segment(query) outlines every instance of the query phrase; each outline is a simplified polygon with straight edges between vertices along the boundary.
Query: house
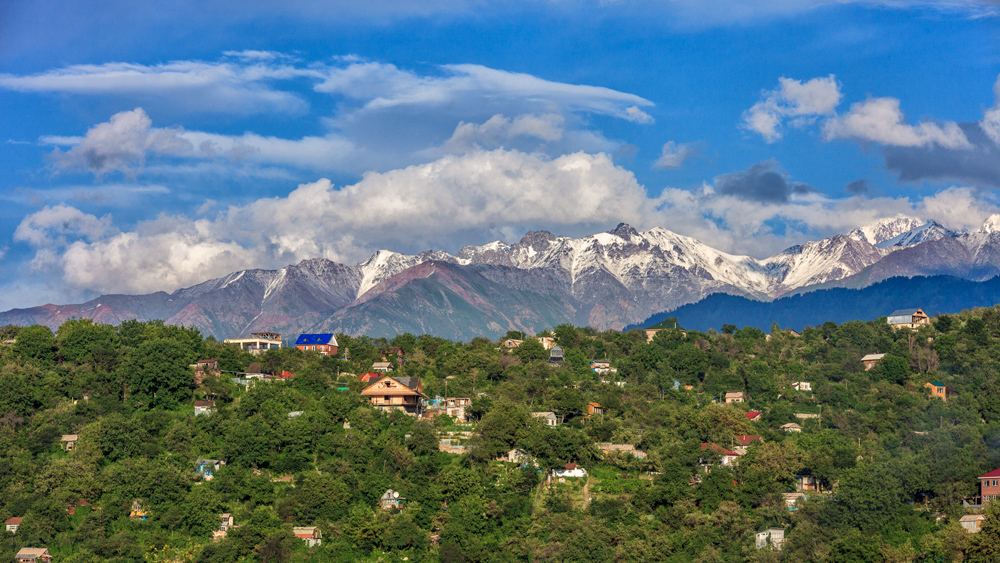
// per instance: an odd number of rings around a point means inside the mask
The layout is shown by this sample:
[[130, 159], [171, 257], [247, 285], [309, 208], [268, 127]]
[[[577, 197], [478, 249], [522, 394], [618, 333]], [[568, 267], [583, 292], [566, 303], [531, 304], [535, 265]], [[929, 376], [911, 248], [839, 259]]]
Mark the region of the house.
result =
[[195, 463], [195, 472], [207, 481], [212, 480], [215, 473], [219, 471], [220, 467], [226, 465], [225, 461], [209, 459], [198, 459]]
[[817, 491], [821, 490], [821, 485], [819, 479], [811, 475], [796, 475], [796, 491]]
[[79, 436], [75, 434], [70, 434], [68, 435], [62, 435], [61, 440], [61, 446], [66, 452], [74, 450], [75, 445], [79, 438]]
[[305, 351], [315, 351], [323, 355], [336, 355], [338, 348], [337, 340], [333, 334], [301, 334], [298, 338], [295, 345], [299, 349]]
[[881, 353], [879, 354], [869, 354], [861, 358], [861, 362], [865, 365], [865, 370], [867, 371], [872, 369], [878, 362], [884, 358], [886, 354]]
[[808, 392], [812, 392], [811, 384], [810, 382], [796, 381], [791, 384], [792, 389], [797, 391]]
[[554, 364], [562, 364], [564, 361], [564, 357], [563, 359], [564, 352], [562, 348], [558, 346], [554, 346], [550, 351], [550, 356], [547, 363]]
[[631, 455], [637, 459], [645, 459], [647, 456], [646, 452], [636, 449], [635, 445], [629, 444], [599, 443], [597, 445], [604, 455], [615, 453], [619, 453]]
[[789, 423], [785, 424], [780, 427], [783, 431], [788, 432], [802, 432], [803, 427], [798, 424], [793, 422], [794, 423]]
[[1000, 469], [997, 469], [979, 476], [980, 484], [981, 504], [985, 505], [996, 499], [1000, 493]]
[[383, 373], [387, 373], [393, 370], [391, 363], [386, 361], [380, 362], [374, 362], [372, 368], [374, 372]]
[[746, 417], [751, 421], [758, 421], [760, 420], [762, 415], [762, 411], [750, 411], [746, 413]]
[[293, 527], [293, 533], [296, 538], [303, 540], [306, 546], [310, 548], [322, 544], [322, 537], [320, 529], [314, 526], [308, 527]]
[[604, 408], [599, 404], [595, 402], [589, 402], [587, 406], [587, 412], [588, 416], [596, 414], [604, 414]]
[[903, 328], [916, 329], [922, 326], [930, 326], [930, 321], [928, 315], [918, 308], [912, 309], [900, 309], [892, 312], [887, 318], [887, 322], [892, 328], [897, 329]]
[[733, 437], [737, 445], [732, 449], [741, 455], [744, 455], [751, 444], [756, 441], [761, 441], [761, 437], [758, 435], [737, 435]]
[[15, 561], [18, 563], [48, 563], [52, 561], [52, 558], [47, 548], [41, 547], [43, 548], [23, 548], [18, 551], [15, 557]]
[[225, 532], [230, 528], [235, 526], [233, 515], [229, 513], [224, 513], [220, 515], [220, 521], [219, 530]]
[[531, 413], [533, 417], [539, 418], [543, 419], [547, 426], [557, 426], [559, 423], [557, 416], [554, 412], [535, 412]]
[[511, 463], [520, 463], [529, 461], [532, 459], [529, 453], [521, 449], [516, 448], [509, 451], [504, 455], [499, 458], [499, 460]]
[[197, 415], [203, 415], [210, 414], [215, 412], [215, 402], [212, 400], [205, 400], [201, 401], [194, 401], [194, 413], [197, 417]]
[[755, 538], [756, 547], [761, 550], [769, 545], [779, 552], [781, 547], [784, 542], [784, 529], [782, 528], [772, 527], [765, 531], [757, 533]]
[[[740, 455], [739, 453], [727, 449], [714, 443], [702, 443], [701, 448], [703, 450], [710, 450], [720, 455], [720, 464], [723, 466], [735, 466]], [[708, 462], [703, 459], [702, 464], [707, 466]]]
[[5, 522], [5, 528], [7, 532], [16, 533], [19, 526], [20, 526], [23, 517], [10, 517]]
[[285, 370], [282, 370], [278, 375], [279, 380], [282, 381], [295, 377], [295, 374], [289, 371]]
[[938, 382], [929, 382], [925, 383], [924, 387], [929, 389], [931, 397], [939, 398], [945, 402], [947, 398], [946, 386], [942, 383]]
[[421, 382], [419, 377], [395, 377], [383, 376], [362, 390], [361, 395], [367, 398], [377, 408], [384, 411], [399, 410], [414, 416], [420, 416], [422, 409], [421, 399], [427, 399], [422, 390]]
[[550, 350], [557, 345], [554, 339], [550, 337], [536, 337], [536, 340], [540, 342], [545, 350]]
[[613, 369], [617, 372], [616, 368], [611, 368], [610, 361], [611, 360], [605, 359], [601, 360], [594, 360], [590, 362], [590, 366], [593, 371], [599, 374], [611, 373]]
[[800, 492], [795, 492], [793, 493], [782, 493], [785, 505], [789, 511], [795, 511], [797, 502], [800, 499], [806, 499], [804, 493]]
[[742, 391], [727, 391], [725, 394], [725, 404], [742, 403], [746, 401], [746, 394]]
[[463, 397], [458, 397], [454, 398], [447, 398], [443, 400], [443, 404], [446, 414], [463, 421], [468, 419], [465, 410], [465, 409], [471, 406], [471, 398]]
[[361, 375], [356, 378], [367, 385], [372, 381], [382, 377], [382, 374], [368, 372]]
[[136, 498], [133, 503], [130, 512], [130, 519], [137, 520], [146, 520], [149, 514], [147, 510], [145, 509], [141, 500]]
[[225, 339], [223, 344], [233, 344], [238, 345], [241, 349], [253, 355], [259, 355], [271, 349], [281, 349], [283, 345], [280, 333], [266, 332], [255, 332], [250, 334], [250, 338]]
[[503, 341], [502, 346], [508, 349], [513, 349], [519, 347], [523, 342], [523, 340], [513, 339], [508, 339]]
[[395, 356], [399, 359], [405, 358], [405, 353], [401, 347], [393, 346], [389, 346], [381, 351], [381, 355], [383, 359], [387, 359], [388, 357]]
[[89, 502], [82, 499], [78, 499], [74, 505], [69, 505], [67, 508], [67, 515], [74, 515], [75, 513], [76, 507], [90, 507], [91, 511], [96, 510], [100, 510], [100, 507], [96, 507]]
[[983, 514], [966, 514], [959, 519], [960, 525], [969, 533], [976, 533], [980, 531], [983, 523], [987, 517]]
[[573, 463], [567, 463], [566, 465], [560, 468], [555, 468], [551, 471], [553, 476], [559, 478], [582, 478], [587, 476], [587, 471], [583, 468]]
[[203, 359], [196, 362], [196, 369], [203, 372], [212, 371], [219, 371], [219, 363], [217, 359]]
[[398, 509], [402, 507], [406, 500], [405, 498], [400, 496], [399, 492], [388, 489], [380, 498], [380, 506], [383, 510]]
[[251, 362], [248, 366], [245, 373], [249, 377], [255, 377], [262, 378], [266, 375], [263, 371], [262, 367], [262, 363], [258, 362]]
[[680, 330], [682, 335], [686, 335], [686, 331], [682, 330], [676, 319], [669, 318], [643, 329], [647, 339], [647, 342], [652, 342], [654, 339], [657, 333], [663, 330]]

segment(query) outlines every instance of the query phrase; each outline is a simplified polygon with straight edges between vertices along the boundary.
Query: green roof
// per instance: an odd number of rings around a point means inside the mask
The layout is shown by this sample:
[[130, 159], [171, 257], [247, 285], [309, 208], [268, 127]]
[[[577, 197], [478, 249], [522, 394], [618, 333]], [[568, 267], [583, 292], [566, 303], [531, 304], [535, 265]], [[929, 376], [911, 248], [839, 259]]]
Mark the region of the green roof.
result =
[[645, 328], [650, 329], [669, 329], [667, 328], [681, 329], [681, 328], [676, 318], [667, 318], [657, 323]]

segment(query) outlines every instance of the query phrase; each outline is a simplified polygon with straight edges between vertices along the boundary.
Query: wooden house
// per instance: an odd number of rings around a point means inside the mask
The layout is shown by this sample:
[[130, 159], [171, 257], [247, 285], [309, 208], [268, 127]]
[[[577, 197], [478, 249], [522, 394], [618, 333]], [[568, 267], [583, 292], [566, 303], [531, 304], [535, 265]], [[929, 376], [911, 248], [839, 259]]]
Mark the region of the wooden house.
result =
[[903, 328], [916, 329], [922, 326], [930, 326], [929, 316], [917, 307], [913, 309], [900, 309], [892, 312], [887, 318], [887, 322], [892, 328], [897, 329]]
[[930, 389], [930, 396], [946, 401], [947, 399], [947, 394], [946, 387], [943, 383], [937, 382], [929, 382], [925, 383], [924, 387]]
[[980, 531], [983, 523], [987, 517], [983, 514], [966, 514], [961, 517], [959, 521], [961, 526], [969, 533], [976, 533]]
[[396, 377], [384, 376], [369, 385], [360, 393], [365, 397], [377, 408], [384, 411], [399, 410], [414, 416], [419, 416], [422, 410], [422, 399], [428, 399], [422, 391], [420, 377]]
[[599, 404], [595, 402], [589, 402], [587, 406], [587, 416], [598, 414], [604, 414], [604, 408]]
[[66, 451], [72, 451], [79, 438], [79, 436], [75, 434], [69, 434], [67, 435], [62, 435], [60, 442], [61, 447]]

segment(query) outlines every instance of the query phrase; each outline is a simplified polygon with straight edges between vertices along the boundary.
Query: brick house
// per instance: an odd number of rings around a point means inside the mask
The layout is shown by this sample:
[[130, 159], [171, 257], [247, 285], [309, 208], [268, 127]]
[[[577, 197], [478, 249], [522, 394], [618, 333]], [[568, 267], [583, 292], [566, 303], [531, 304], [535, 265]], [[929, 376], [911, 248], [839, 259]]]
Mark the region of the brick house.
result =
[[981, 503], [985, 505], [997, 498], [1000, 493], [1000, 469], [997, 469], [980, 476], [979, 477], [981, 488]]
[[301, 334], [298, 338], [295, 345], [298, 349], [305, 351], [315, 351], [327, 356], [336, 355], [338, 348], [337, 340], [333, 334]]

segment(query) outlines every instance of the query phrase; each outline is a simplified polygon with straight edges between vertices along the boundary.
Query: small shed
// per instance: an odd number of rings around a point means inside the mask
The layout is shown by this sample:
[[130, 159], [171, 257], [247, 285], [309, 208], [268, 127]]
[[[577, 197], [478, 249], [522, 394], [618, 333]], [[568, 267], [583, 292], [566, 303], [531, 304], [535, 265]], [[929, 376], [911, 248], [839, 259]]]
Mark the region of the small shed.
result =
[[547, 426], [558, 426], [558, 417], [554, 412], [546, 411], [544, 412], [533, 412], [532, 415], [534, 417], [543, 419]]
[[869, 354], [861, 358], [861, 361], [864, 365], [866, 371], [870, 370], [880, 361], [887, 355], [883, 353], [877, 353], [875, 354]]
[[961, 526], [969, 533], [975, 533], [979, 532], [986, 517], [984, 514], [966, 514], [961, 517], [959, 521]]
[[588, 415], [600, 414], [604, 414], [604, 408], [599, 404], [595, 402], [589, 402], [587, 406], [587, 411]]
[[781, 429], [786, 432], [801, 432], [803, 428], [800, 424], [794, 423], [789, 423], [781, 425]]
[[394, 370], [393, 369], [390, 362], [385, 361], [383, 362], [374, 362], [372, 368], [374, 372], [386, 373]]
[[215, 401], [211, 400], [204, 400], [202, 401], [194, 401], [194, 413], [197, 417], [197, 415], [206, 415], [215, 412]]
[[550, 356], [548, 362], [552, 364], [560, 364], [564, 362], [564, 352], [562, 348], [558, 346], [554, 346], [550, 351]]
[[947, 392], [946, 387], [943, 383], [937, 382], [929, 382], [925, 383], [924, 387], [929, 389], [931, 397], [939, 398], [944, 401], [948, 400], [947, 399]]
[[66, 451], [71, 451], [74, 449], [75, 445], [79, 438], [79, 436], [75, 434], [69, 434], [67, 435], [62, 435], [60, 442], [62, 448]]
[[727, 391], [725, 394], [725, 404], [737, 403], [741, 403], [746, 401], [746, 394], [742, 391]]

